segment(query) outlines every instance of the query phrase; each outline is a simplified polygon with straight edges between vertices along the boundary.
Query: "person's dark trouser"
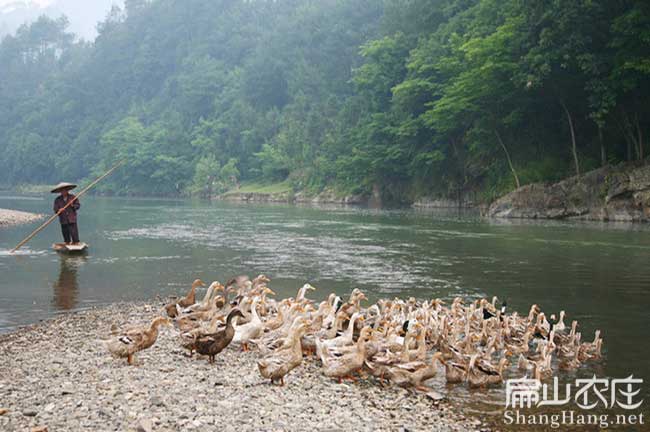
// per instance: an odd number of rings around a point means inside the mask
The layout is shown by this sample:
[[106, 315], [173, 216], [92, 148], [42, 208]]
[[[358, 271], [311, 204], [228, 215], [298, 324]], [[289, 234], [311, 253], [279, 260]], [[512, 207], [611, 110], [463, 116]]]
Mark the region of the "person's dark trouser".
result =
[[67, 243], [73, 242], [74, 243], [79, 243], [79, 238], [77, 224], [73, 223], [74, 224], [62, 224], [61, 227], [64, 240]]

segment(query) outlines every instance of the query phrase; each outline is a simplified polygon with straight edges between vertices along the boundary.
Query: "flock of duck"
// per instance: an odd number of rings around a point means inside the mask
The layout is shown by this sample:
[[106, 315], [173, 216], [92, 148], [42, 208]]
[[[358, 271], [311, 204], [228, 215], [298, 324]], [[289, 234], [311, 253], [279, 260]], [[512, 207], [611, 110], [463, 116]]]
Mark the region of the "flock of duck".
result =
[[261, 356], [257, 363], [260, 374], [273, 383], [284, 385], [284, 377], [306, 358], [321, 362], [324, 375], [338, 380], [374, 377], [384, 386], [388, 383], [428, 391], [424, 382], [444, 370], [447, 383], [465, 383], [472, 388], [501, 384], [505, 369], [511, 361], [529, 377], [542, 380], [554, 375], [558, 369], [572, 370], [601, 357], [602, 340], [597, 330], [593, 341], [583, 342], [575, 320], [569, 327], [564, 324], [565, 313], [547, 318], [537, 305], [532, 305], [527, 316], [507, 312], [505, 302], [498, 308], [496, 296], [491, 302], [481, 299], [467, 304], [460, 298], [455, 298], [448, 307], [440, 298], [421, 302], [414, 299], [383, 299], [368, 307], [361, 306], [366, 297], [359, 289], [354, 289], [347, 301], [332, 293], [327, 300], [319, 303], [307, 298], [307, 293], [316, 289], [308, 283], [301, 287], [295, 298], [275, 300], [267, 276], [261, 275], [251, 280], [247, 275], [233, 278], [225, 286], [213, 281], [201, 302], [196, 299], [196, 289], [206, 285], [197, 278], [186, 295], [165, 306], [166, 317], [158, 316], [148, 326], [128, 328], [121, 332], [113, 328], [113, 336], [106, 343], [109, 352], [133, 365], [135, 353], [155, 344], [160, 325], [174, 325], [178, 330], [179, 343], [191, 356], [195, 353], [207, 356], [209, 363], [231, 343], [238, 344], [244, 352], [255, 348]]

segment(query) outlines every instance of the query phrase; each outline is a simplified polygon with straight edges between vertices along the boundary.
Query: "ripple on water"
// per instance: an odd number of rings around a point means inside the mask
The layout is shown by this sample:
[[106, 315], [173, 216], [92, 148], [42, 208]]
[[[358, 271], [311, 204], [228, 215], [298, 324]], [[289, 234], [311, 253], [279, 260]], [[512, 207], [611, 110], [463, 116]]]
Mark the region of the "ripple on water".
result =
[[634, 244], [629, 244], [595, 241], [573, 240], [549, 239], [537, 238], [532, 241], [549, 244], [554, 244], [577, 247], [590, 247], [594, 246], [611, 248], [634, 249], [646, 250], [650, 249], [650, 245]]
[[191, 257], [186, 256], [176, 255], [174, 256], [133, 256], [128, 258], [129, 261], [136, 261], [134, 262], [143, 261], [160, 261], [176, 259], [186, 259]]
[[0, 250], [0, 257], [24, 256], [39, 256], [47, 254], [50, 251], [46, 250], [34, 250], [27, 248], [22, 248], [12, 253], [10, 249]]
[[243, 220], [239, 224], [224, 222], [218, 225], [162, 224], [148, 227], [109, 232], [106, 236], [113, 240], [123, 240], [143, 238], [186, 242], [194, 245], [199, 244], [210, 249], [230, 249], [241, 255], [241, 264], [249, 268], [259, 268], [274, 273], [277, 277], [300, 278], [309, 273], [315, 279], [352, 280], [361, 285], [375, 285], [381, 293], [397, 293], [406, 286], [413, 289], [438, 287], [444, 288], [457, 287], [460, 281], [456, 278], [433, 278], [430, 274], [430, 266], [450, 266], [455, 264], [442, 257], [420, 255], [417, 260], [413, 260], [413, 248], [406, 243], [388, 243], [381, 245], [367, 237], [346, 238], [338, 236], [313, 234], [308, 235], [287, 231], [287, 228], [299, 228], [303, 223], [291, 224], [265, 222], [261, 224]]

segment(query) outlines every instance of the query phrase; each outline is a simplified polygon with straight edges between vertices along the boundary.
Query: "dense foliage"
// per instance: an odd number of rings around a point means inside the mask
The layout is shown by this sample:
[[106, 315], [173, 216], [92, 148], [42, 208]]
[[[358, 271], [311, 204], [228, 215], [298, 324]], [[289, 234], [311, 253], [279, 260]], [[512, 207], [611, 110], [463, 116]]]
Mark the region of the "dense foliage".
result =
[[612, 162], [645, 158], [644, 143], [650, 120], [650, 32], [650, 4], [643, 0], [354, 0], [127, 0], [124, 9], [115, 8], [99, 27], [99, 35], [93, 43], [76, 42], [64, 19], [52, 20], [44, 17], [1, 41], [0, 58], [0, 183], [47, 182], [88, 177], [102, 172], [118, 159], [128, 158], [128, 166], [103, 186], [107, 192], [146, 194], [215, 194], [246, 180], [280, 181], [288, 178], [296, 188], [318, 191], [326, 187], [355, 193], [379, 190], [388, 199], [408, 200], [420, 195], [453, 195], [477, 191], [487, 198], [531, 181], [554, 180]]

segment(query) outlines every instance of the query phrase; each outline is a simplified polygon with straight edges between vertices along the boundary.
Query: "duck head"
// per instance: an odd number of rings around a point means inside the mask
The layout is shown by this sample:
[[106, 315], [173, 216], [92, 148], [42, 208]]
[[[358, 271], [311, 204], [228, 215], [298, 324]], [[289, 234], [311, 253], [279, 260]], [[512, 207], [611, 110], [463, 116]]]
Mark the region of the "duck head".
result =
[[152, 321], [151, 326], [153, 328], [157, 328], [161, 326], [161, 325], [168, 326], [172, 326], [172, 322], [169, 318], [163, 317], [157, 317]]
[[404, 336], [409, 330], [410, 322], [411, 321], [407, 319], [403, 324], [401, 328], [400, 335]]
[[270, 280], [266, 275], [262, 274], [261, 274], [254, 278], [252, 282], [252, 286], [254, 287], [268, 283]]
[[366, 342], [368, 342], [374, 338], [374, 334], [373, 329], [369, 326], [364, 326], [361, 330], [359, 337], [359, 340], [363, 340]]
[[200, 279], [196, 279], [192, 284], [192, 288], [203, 287], [205, 286], [205, 283]]
[[226, 320], [227, 323], [232, 322], [232, 320], [236, 317], [244, 317], [244, 315], [240, 309], [237, 308], [233, 308], [229, 313]]

